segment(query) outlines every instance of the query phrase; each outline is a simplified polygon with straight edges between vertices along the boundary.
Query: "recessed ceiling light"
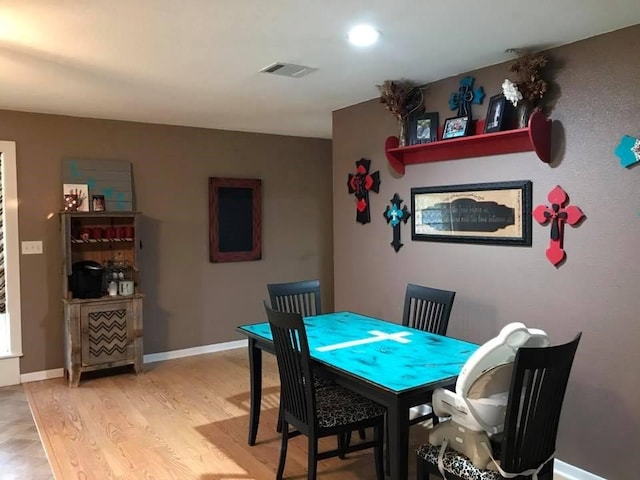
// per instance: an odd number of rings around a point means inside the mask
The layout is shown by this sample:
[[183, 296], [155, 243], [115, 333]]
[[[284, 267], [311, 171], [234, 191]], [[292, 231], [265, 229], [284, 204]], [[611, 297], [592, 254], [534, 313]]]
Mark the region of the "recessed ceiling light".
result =
[[350, 30], [348, 34], [348, 38], [350, 43], [356, 46], [369, 46], [375, 43], [379, 39], [380, 32], [369, 25], [357, 25]]

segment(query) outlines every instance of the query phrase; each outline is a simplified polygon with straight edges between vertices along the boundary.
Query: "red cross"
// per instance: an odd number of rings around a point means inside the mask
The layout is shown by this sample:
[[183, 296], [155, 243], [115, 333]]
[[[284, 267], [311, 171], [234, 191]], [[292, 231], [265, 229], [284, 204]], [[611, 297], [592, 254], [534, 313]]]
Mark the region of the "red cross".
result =
[[533, 216], [540, 224], [544, 225], [551, 221], [551, 228], [550, 243], [549, 247], [546, 251], [546, 256], [553, 265], [556, 266], [565, 259], [566, 254], [563, 248], [563, 230], [564, 223], [574, 226], [584, 218], [584, 214], [579, 207], [571, 205], [564, 208], [562, 207], [568, 200], [568, 196], [559, 185], [550, 191], [547, 197], [552, 206], [538, 205], [533, 212]]

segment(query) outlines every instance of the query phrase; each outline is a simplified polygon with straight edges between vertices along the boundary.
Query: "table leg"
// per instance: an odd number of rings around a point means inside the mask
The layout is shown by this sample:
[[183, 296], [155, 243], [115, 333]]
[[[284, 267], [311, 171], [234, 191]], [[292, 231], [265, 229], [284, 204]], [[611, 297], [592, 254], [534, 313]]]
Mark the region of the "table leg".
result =
[[408, 460], [409, 438], [409, 407], [395, 403], [389, 406], [387, 411], [388, 429], [388, 442], [387, 446], [390, 456], [390, 480], [407, 480], [408, 476]]
[[261, 349], [257, 348], [255, 339], [249, 338], [248, 343], [248, 348], [250, 371], [250, 418], [248, 444], [251, 446], [255, 446], [259, 421], [261, 405], [262, 387], [262, 353]]

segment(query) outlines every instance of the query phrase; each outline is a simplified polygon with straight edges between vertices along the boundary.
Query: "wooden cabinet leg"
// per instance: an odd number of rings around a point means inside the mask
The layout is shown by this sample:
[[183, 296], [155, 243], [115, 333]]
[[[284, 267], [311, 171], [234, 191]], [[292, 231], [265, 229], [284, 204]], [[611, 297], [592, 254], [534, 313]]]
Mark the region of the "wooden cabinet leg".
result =
[[74, 368], [72, 367], [67, 373], [68, 383], [69, 387], [78, 387], [80, 378], [80, 372], [78, 368]]

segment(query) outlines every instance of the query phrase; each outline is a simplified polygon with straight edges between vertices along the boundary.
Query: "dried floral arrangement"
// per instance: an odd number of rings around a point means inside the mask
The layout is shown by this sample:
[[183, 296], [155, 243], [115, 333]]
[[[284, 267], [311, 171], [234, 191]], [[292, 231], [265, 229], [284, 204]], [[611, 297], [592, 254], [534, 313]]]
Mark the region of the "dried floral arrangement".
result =
[[504, 96], [516, 106], [519, 100], [523, 100], [537, 110], [542, 110], [541, 101], [547, 91], [548, 85], [546, 81], [542, 78], [542, 71], [549, 61], [545, 56], [539, 53], [527, 52], [523, 52], [515, 50], [510, 50], [517, 52], [521, 56], [510, 66], [510, 71], [515, 73], [515, 83], [507, 78], [502, 85]]
[[403, 80], [385, 80], [382, 85], [377, 85], [380, 95], [380, 103], [385, 104], [387, 109], [400, 121], [404, 119], [410, 114], [419, 111], [424, 108], [424, 100], [422, 90], [410, 82]]

